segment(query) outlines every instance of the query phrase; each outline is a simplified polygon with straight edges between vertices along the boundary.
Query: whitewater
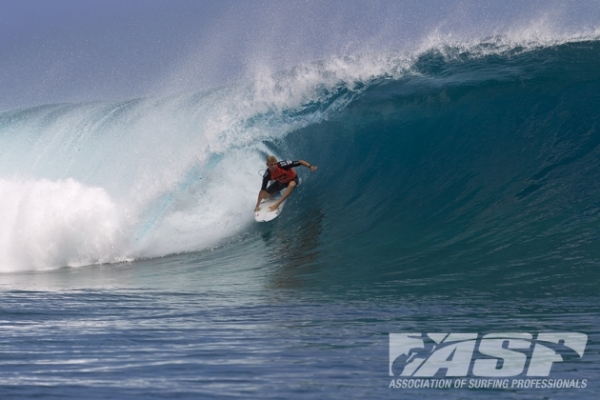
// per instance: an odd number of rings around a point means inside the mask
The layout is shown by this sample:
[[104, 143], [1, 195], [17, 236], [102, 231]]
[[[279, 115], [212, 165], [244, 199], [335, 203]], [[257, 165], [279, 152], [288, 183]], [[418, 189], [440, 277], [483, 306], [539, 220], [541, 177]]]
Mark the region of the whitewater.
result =
[[[430, 39], [412, 51], [372, 51], [302, 63], [291, 68], [200, 91], [119, 101], [49, 104], [0, 112], [0, 295], [4, 336], [0, 341], [0, 386], [5, 393], [17, 397], [137, 398], [178, 396], [182, 398], [387, 398], [391, 396], [463, 398], [470, 396], [596, 398], [598, 394], [598, 280], [600, 228], [600, 37], [596, 33], [547, 38], [499, 36], [469, 41]], [[465, 332], [522, 335], [543, 332], [584, 332], [589, 338], [584, 352], [565, 351], [554, 364], [550, 379], [587, 380], [585, 389], [413, 389], [409, 392], [390, 389], [390, 333]], [[314, 174], [298, 169], [302, 181], [277, 221], [256, 225], [252, 213], [269, 153], [281, 159], [303, 159], [320, 168]], [[531, 347], [522, 357], [532, 358]]]

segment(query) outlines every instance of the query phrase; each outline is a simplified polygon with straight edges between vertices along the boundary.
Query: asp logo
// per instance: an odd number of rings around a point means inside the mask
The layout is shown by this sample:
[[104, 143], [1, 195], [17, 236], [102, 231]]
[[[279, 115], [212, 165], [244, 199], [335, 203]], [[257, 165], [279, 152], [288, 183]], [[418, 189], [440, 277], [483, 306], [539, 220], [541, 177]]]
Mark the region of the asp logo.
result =
[[426, 334], [396, 333], [389, 333], [389, 375], [408, 377], [432, 377], [436, 376], [457, 377], [475, 376], [500, 378], [521, 375], [536, 377], [544, 377], [550, 374], [553, 364], [569, 359], [583, 357], [588, 338], [586, 334], [573, 332], [541, 332], [535, 336], [529, 333], [491, 333], [481, 336], [476, 333], [430, 333]]

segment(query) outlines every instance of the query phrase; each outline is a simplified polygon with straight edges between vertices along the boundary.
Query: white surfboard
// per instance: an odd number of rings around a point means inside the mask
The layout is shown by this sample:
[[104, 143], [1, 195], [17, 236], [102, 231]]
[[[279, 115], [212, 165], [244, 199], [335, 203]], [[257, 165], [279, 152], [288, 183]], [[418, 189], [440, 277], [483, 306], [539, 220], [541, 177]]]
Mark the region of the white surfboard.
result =
[[281, 192], [279, 194], [266, 200], [262, 200], [259, 206], [259, 210], [255, 212], [255, 220], [258, 222], [267, 222], [272, 220], [276, 218], [281, 212], [284, 206], [287, 201], [287, 199], [283, 201], [277, 209], [273, 211], [269, 210], [269, 207], [276, 203], [281, 196]]

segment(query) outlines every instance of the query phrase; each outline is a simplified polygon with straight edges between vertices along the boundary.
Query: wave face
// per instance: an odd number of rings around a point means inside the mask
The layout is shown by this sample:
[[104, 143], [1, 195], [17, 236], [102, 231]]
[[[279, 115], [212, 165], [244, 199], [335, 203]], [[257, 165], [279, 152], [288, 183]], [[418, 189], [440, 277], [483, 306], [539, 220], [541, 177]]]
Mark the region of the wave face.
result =
[[[457, 271], [498, 280], [498, 284], [516, 284], [524, 280], [585, 281], [599, 263], [600, 171], [600, 41], [594, 38], [542, 44], [507, 43], [500, 37], [472, 44], [438, 45], [414, 54], [374, 54], [322, 61], [229, 87], [163, 99], [142, 99], [125, 102], [52, 105], [0, 113], [0, 258], [0, 270], [9, 271], [114, 262], [229, 246], [233, 243], [264, 241], [280, 262], [300, 263], [338, 282], [371, 279], [388, 282], [443, 276], [450, 281]], [[264, 156], [270, 152], [284, 159], [305, 159], [321, 168], [315, 173], [299, 170], [303, 182], [279, 219], [270, 226], [256, 226], [251, 215], [261, 179], [256, 171], [264, 168]]]

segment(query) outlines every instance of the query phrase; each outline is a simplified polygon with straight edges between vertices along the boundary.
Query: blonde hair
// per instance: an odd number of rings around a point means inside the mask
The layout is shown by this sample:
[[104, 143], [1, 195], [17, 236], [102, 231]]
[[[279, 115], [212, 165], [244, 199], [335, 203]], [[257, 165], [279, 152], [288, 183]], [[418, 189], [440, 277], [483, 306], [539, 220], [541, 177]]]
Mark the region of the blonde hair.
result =
[[269, 155], [268, 157], [267, 155], [267, 164], [270, 163], [275, 163], [277, 162], [277, 158], [273, 155]]

